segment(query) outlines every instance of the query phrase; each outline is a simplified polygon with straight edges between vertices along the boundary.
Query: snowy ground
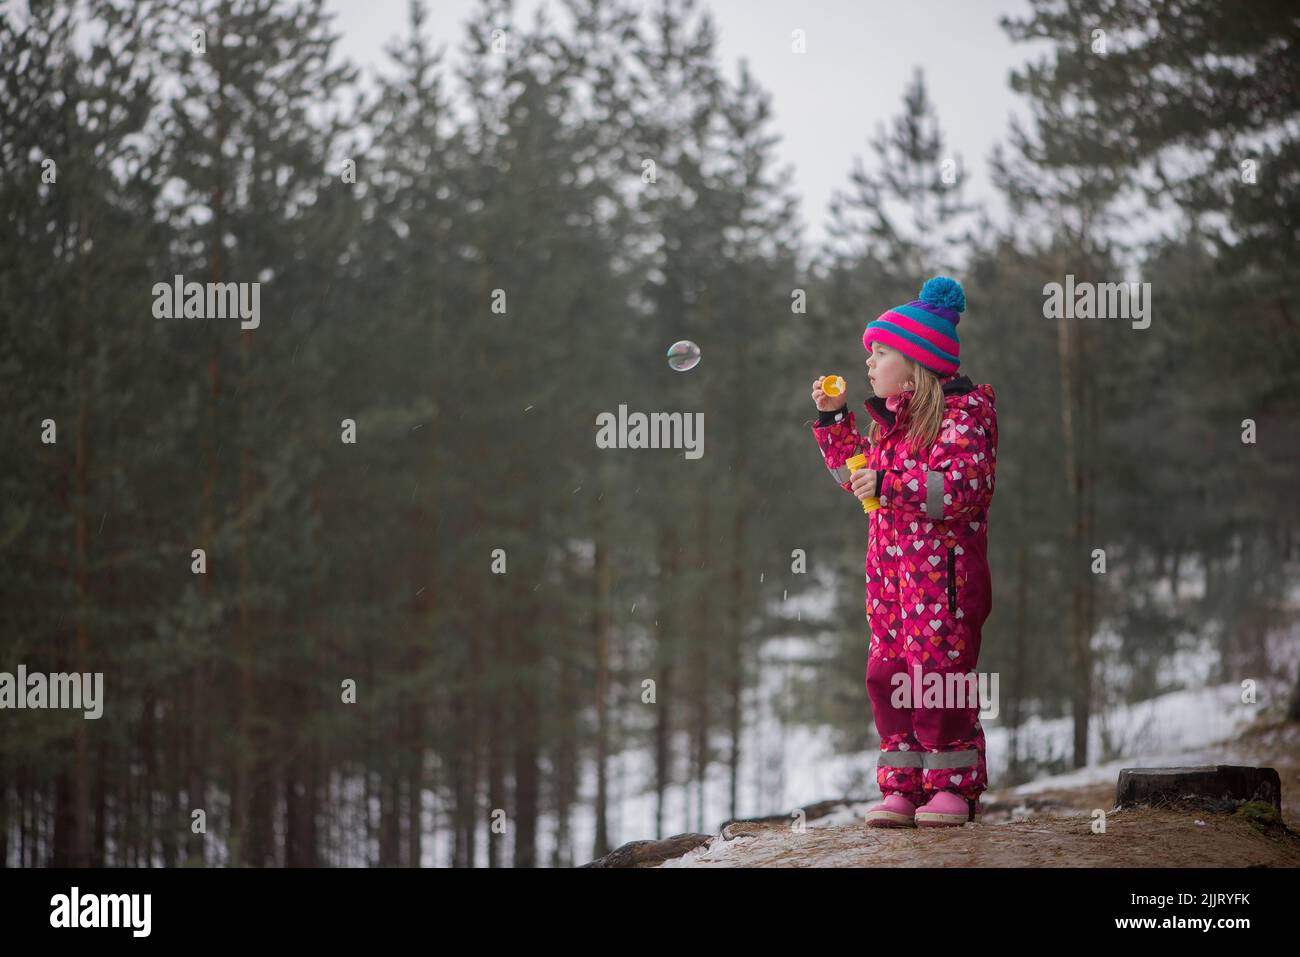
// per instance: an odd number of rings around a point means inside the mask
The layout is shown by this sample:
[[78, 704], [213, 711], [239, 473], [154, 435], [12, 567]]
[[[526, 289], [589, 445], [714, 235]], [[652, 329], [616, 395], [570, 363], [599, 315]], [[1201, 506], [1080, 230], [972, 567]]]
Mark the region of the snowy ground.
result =
[[[1092, 716], [1089, 731], [1090, 765], [1067, 773], [1046, 776], [1011, 789], [1016, 794], [1102, 783], [1113, 785], [1122, 767], [1173, 766], [1221, 762], [1231, 751], [1229, 743], [1266, 710], [1284, 703], [1292, 685], [1289, 681], [1258, 678], [1252, 703], [1243, 702], [1243, 685], [1232, 683], [1173, 691], [1143, 702], [1115, 706]], [[784, 812], [829, 799], [851, 796], [869, 800], [807, 823], [809, 827], [833, 825], [858, 814], [879, 795], [874, 782], [875, 749], [834, 754], [824, 734], [816, 729], [779, 725], [760, 707], [742, 752], [740, 817], [759, 817]], [[698, 808], [698, 797], [675, 787], [667, 795], [664, 834], [698, 830], [708, 833], [729, 817], [726, 768], [717, 765], [706, 788], [703, 827], [691, 809]], [[1046, 720], [1032, 719], [1023, 723], [1016, 738], [1020, 755], [1046, 763], [1072, 754], [1073, 724], [1069, 717]], [[655, 837], [653, 794], [624, 796], [613, 844]], [[1004, 787], [1012, 737], [999, 718], [981, 718], [986, 733], [988, 770], [992, 788]], [[1169, 682], [1191, 683], [1207, 674], [1205, 658], [1215, 652], [1203, 646], [1170, 658], [1162, 676]], [[1293, 675], [1300, 660], [1300, 627], [1272, 636], [1270, 658], [1283, 674]], [[619, 761], [616, 773], [625, 785], [651, 781], [649, 755], [627, 755]], [[785, 689], [782, 669], [766, 671], [756, 701], [776, 702]], [[788, 639], [771, 644], [782, 658], [794, 657], [800, 642]], [[1112, 756], [1102, 760], [1104, 739], [1109, 743]], [[577, 847], [591, 846], [579, 835]]]
[[[1089, 766], [1068, 773], [1045, 776], [1011, 790], [1017, 794], [1113, 782], [1123, 767], [1217, 763], [1232, 750], [1215, 742], [1229, 742], [1266, 710], [1286, 701], [1291, 680], [1256, 678], [1255, 702], [1243, 702], [1242, 684], [1205, 685], [1218, 652], [1206, 642], [1169, 657], [1160, 674], [1166, 685], [1185, 687], [1139, 703], [1114, 705], [1093, 715], [1089, 729]], [[806, 638], [784, 638], [766, 643], [758, 685], [747, 697], [738, 786], [738, 817], [763, 817], [846, 796], [867, 802], [808, 822], [808, 827], [826, 827], [861, 815], [867, 804], [879, 797], [874, 778], [876, 748], [837, 753], [824, 730], [788, 723], [782, 717], [795, 680], [815, 675], [818, 646]], [[630, 751], [611, 759], [608, 827], [612, 845], [688, 831], [714, 832], [730, 815], [728, 770], [724, 762], [728, 742], [721, 736], [712, 742], [715, 752], [702, 795], [694, 785], [670, 787], [665, 793], [663, 835], [656, 829], [653, 756], [647, 751]], [[1015, 739], [1019, 755], [1040, 765], [1065, 765], [1072, 751], [1073, 721], [1068, 717], [1023, 722]], [[1000, 717], [983, 717], [991, 790], [1006, 790], [1011, 734]], [[1276, 674], [1294, 676], [1300, 661], [1300, 627], [1273, 635], [1268, 654]], [[830, 619], [827, 591], [811, 588], [800, 600], [777, 591], [777, 598], [790, 618]], [[571, 843], [580, 864], [593, 845], [594, 822], [584, 802], [571, 820]], [[545, 817], [539, 823], [539, 861], [550, 860], [555, 824]], [[685, 778], [687, 741], [679, 736], [673, 743], [674, 777]], [[440, 833], [433, 849], [426, 844], [426, 865], [443, 865], [448, 843]], [[1108, 636], [1099, 633], [1094, 646], [1113, 679], [1115, 662], [1108, 661]], [[583, 796], [594, 796], [595, 782], [588, 768], [582, 786]], [[869, 710], [864, 705], [864, 741], [872, 739]]]
[[[1260, 706], [1240, 705], [1240, 686], [1227, 684], [1214, 687], [1171, 693], [1121, 709], [1115, 721], [1135, 729], [1132, 745], [1117, 759], [1091, 763], [1077, 770], [1046, 776], [1006, 789], [1009, 794], [1024, 796], [1051, 791], [1065, 791], [1093, 785], [1114, 786], [1122, 769], [1136, 767], [1177, 767], [1224, 763], [1253, 763], [1249, 757], [1233, 757], [1233, 738], [1259, 715]], [[837, 826], [862, 820], [866, 810], [878, 798], [878, 794], [871, 799], [847, 804], [808, 823], [809, 828]], [[992, 784], [996, 787], [998, 778], [993, 768], [996, 756], [1005, 752], [1006, 729], [998, 729], [1000, 738], [985, 724]], [[1045, 722], [1037, 730], [1043, 740], [1059, 739], [1067, 744], [1073, 731], [1067, 718], [1056, 722]], [[1274, 690], [1283, 694], [1290, 689], [1280, 686]]]

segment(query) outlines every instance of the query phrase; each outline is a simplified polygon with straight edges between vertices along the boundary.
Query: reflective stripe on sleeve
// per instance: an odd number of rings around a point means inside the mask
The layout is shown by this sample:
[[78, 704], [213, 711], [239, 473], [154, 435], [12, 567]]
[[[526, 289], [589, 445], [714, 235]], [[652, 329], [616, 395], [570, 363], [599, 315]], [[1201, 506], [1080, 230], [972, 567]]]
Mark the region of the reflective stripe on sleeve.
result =
[[944, 472], [936, 470], [931, 470], [926, 473], [926, 495], [925, 512], [927, 517], [941, 520], [944, 516]]

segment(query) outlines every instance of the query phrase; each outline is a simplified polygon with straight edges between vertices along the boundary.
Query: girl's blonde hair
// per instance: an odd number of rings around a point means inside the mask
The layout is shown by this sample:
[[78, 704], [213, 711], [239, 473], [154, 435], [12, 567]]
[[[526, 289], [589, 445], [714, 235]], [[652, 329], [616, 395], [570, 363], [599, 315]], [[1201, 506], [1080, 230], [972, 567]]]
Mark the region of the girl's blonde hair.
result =
[[[900, 424], [906, 425], [908, 446], [917, 453], [927, 451], [938, 436], [945, 410], [945, 403], [941, 385], [936, 375], [909, 357], [904, 357], [915, 385], [915, 392], [904, 410], [904, 417]], [[873, 417], [867, 435], [868, 441], [873, 444], [878, 442], [880, 425]]]

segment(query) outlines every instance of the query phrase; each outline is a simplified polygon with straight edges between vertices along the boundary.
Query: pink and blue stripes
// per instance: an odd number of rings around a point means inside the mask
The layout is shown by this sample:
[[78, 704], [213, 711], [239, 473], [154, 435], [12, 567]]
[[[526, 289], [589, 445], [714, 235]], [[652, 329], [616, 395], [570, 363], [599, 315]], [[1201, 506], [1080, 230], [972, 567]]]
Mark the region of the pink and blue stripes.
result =
[[[863, 336], [863, 347], [870, 350], [872, 341], [878, 341], [901, 352], [937, 374], [947, 375], [958, 371], [960, 359], [960, 345], [956, 326], [960, 319], [959, 311], [919, 299], [888, 310], [867, 326]], [[952, 280], [946, 280], [958, 289], [961, 288]], [[964, 296], [958, 305], [964, 306]]]

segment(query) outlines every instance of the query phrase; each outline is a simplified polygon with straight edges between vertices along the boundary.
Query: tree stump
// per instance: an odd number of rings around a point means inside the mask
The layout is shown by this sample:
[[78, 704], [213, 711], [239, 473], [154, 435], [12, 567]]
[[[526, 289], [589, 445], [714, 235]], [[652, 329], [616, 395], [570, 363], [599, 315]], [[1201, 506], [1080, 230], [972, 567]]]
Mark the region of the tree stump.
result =
[[681, 833], [662, 840], [642, 840], [625, 843], [603, 857], [579, 866], [597, 868], [628, 868], [655, 867], [670, 859], [680, 857], [697, 847], [711, 840], [713, 835], [694, 833]]
[[[803, 808], [805, 821], [811, 821], [824, 816], [847, 805], [865, 803], [872, 799], [866, 797], [829, 799], [805, 805]], [[726, 837], [726, 828], [737, 823], [750, 824], [783, 824], [792, 825], [794, 820], [793, 809], [787, 812], [757, 817], [737, 818], [728, 819], [722, 826], [723, 836]]]
[[1190, 805], [1203, 810], [1231, 812], [1247, 801], [1260, 801], [1271, 804], [1281, 813], [1281, 786], [1279, 774], [1275, 769], [1244, 766], [1216, 765], [1166, 768], [1128, 768], [1120, 770], [1116, 793], [1116, 805], [1121, 808], [1143, 805], [1162, 806]]

